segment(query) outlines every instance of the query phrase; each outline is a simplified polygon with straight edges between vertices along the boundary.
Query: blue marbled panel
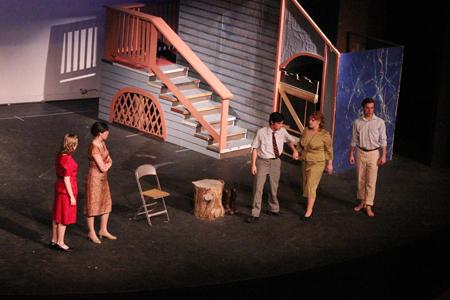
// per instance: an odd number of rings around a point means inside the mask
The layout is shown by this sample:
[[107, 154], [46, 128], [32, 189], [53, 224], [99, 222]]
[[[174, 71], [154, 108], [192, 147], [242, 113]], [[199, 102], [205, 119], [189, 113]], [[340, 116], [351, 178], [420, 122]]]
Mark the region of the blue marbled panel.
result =
[[399, 94], [403, 56], [403, 47], [394, 47], [392, 48], [384, 48], [360, 52], [346, 53], [342, 54], [339, 62], [338, 89], [336, 102], [334, 140], [334, 149], [335, 155], [334, 162], [335, 170], [339, 172], [347, 169], [351, 167], [347, 160], [348, 151], [351, 140], [352, 124], [355, 119], [362, 115], [361, 101], [368, 96], [375, 100], [375, 114], [385, 120], [387, 132], [387, 159], [392, 158], [397, 106]]

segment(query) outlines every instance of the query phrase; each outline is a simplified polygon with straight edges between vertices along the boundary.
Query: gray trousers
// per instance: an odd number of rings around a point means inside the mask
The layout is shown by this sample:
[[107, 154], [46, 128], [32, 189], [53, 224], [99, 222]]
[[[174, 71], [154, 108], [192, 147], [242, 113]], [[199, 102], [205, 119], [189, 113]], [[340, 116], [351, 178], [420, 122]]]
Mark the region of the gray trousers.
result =
[[279, 159], [263, 159], [258, 157], [256, 161], [257, 172], [254, 177], [253, 190], [253, 195], [252, 216], [259, 217], [261, 209], [262, 196], [265, 182], [268, 174], [269, 176], [270, 190], [269, 201], [270, 211], [275, 212], [279, 212], [279, 204], [277, 196], [278, 185], [280, 176], [281, 160]]

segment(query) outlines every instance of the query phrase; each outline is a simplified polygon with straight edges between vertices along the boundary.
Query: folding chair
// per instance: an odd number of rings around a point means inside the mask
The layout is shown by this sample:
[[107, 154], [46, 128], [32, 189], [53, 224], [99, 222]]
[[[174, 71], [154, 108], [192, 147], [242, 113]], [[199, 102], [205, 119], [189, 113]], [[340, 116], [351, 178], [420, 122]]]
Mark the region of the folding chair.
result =
[[[170, 221], [167, 209], [164, 198], [170, 195], [169, 193], [162, 190], [160, 184], [155, 167], [149, 164], [145, 164], [138, 167], [135, 172], [135, 175], [142, 203], [135, 215], [134, 218], [135, 219], [140, 215], [144, 214], [146, 217], [149, 225], [152, 226], [150, 218], [158, 215], [165, 214], [167, 218], [166, 222]], [[154, 188], [143, 191], [142, 188], [140, 179], [145, 176], [154, 176], [156, 183], [156, 187]], [[159, 208], [162, 203], [163, 209]]]

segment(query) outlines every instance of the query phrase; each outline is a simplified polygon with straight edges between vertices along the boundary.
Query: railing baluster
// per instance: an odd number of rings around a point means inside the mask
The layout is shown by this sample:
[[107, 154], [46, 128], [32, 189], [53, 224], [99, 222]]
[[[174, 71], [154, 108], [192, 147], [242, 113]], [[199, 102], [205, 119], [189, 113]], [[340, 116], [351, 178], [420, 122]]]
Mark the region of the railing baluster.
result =
[[129, 48], [129, 57], [131, 61], [133, 61], [134, 41], [134, 32], [135, 34], [134, 25], [134, 21], [135, 17], [131, 15], [130, 17], [129, 15], [130, 20], [129, 24], [129, 28], [130, 36], [128, 44]]
[[122, 41], [121, 45], [120, 54], [122, 56], [124, 56], [126, 51], [126, 29], [127, 15], [123, 14], [122, 13], [121, 30], [120, 36], [122, 37]]
[[140, 50], [140, 20], [137, 16], [135, 19], [135, 26], [136, 30], [135, 35], [135, 57], [138, 61], [140, 58], [139, 52]]
[[132, 34], [131, 46], [132, 50], [132, 57], [131, 55], [132, 62], [136, 57], [136, 46], [137, 30], [136, 25], [137, 21], [137, 17], [133, 16], [132, 17], [132, 22], [131, 26]]
[[[113, 52], [115, 39], [113, 30], [105, 30], [104, 45], [103, 57], [106, 59], [112, 59], [113, 57]], [[108, 9], [107, 8], [105, 24], [105, 28], [114, 28], [110, 26], [112, 25], [114, 18], [115, 20], [115, 11]], [[81, 41], [81, 31], [80, 33], [80, 43]], [[80, 68], [81, 70], [81, 65]]]
[[146, 32], [146, 38], [145, 57], [145, 64], [149, 66], [151, 65], [151, 45], [150, 47], [151, 39], [151, 23], [147, 21], [145, 22]]
[[125, 41], [124, 42], [124, 56], [128, 56], [128, 51], [129, 51], [128, 47], [129, 43], [129, 15], [125, 15], [124, 18], [125, 16], [124, 29], [123, 27], [124, 33], [123, 31]]
[[118, 24], [118, 30], [116, 34], [117, 38], [118, 38], [118, 42], [116, 55], [120, 55], [122, 53], [123, 45], [123, 38], [124, 40], [123, 32], [122, 27], [123, 29], [123, 19], [124, 15], [121, 13], [119, 13], [118, 16], [119, 17]]
[[143, 55], [144, 37], [144, 28], [143, 26], [144, 20], [140, 18], [139, 21], [139, 38], [138, 42], [139, 50], [139, 59], [142, 64], [143, 59]]
[[130, 60], [133, 61], [134, 51], [134, 46], [135, 30], [134, 25], [135, 21], [135, 17], [134, 16], [130, 16], [130, 23], [129, 27], [130, 33], [129, 48], [129, 52]]
[[[115, 12], [113, 12], [113, 18], [110, 23], [111, 25], [111, 30], [113, 38], [111, 44], [110, 49], [106, 49], [111, 53], [111, 52], [115, 54], [112, 55], [115, 55], [119, 46], [118, 40], [119, 42], [119, 37], [117, 33], [118, 32], [117, 28], [119, 25], [119, 19], [116, 15], [118, 14]], [[109, 46], [105, 47], [108, 48], [108, 47]]]
[[151, 22], [150, 29], [150, 38], [149, 65], [152, 66], [156, 65], [157, 47], [158, 32], [153, 24]]

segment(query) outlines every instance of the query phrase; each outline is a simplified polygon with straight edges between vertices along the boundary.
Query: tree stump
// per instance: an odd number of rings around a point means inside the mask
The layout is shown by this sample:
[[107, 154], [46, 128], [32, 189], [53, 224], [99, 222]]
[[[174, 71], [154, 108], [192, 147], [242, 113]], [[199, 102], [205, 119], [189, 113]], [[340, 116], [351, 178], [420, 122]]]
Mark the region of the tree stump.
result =
[[220, 180], [204, 179], [198, 181], [192, 182], [195, 187], [195, 193], [194, 214], [197, 218], [202, 219], [212, 220], [224, 216], [225, 211], [222, 205], [222, 194], [224, 185], [224, 181]]

